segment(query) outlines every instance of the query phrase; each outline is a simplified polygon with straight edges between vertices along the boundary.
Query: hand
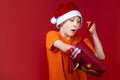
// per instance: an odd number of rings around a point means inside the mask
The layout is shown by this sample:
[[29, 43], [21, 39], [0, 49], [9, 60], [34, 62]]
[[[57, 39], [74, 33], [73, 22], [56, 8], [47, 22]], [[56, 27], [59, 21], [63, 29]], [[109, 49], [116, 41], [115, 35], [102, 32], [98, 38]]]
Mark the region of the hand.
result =
[[66, 55], [67, 54], [69, 58], [68, 59], [68, 69], [70, 73], [71, 73], [79, 67], [79, 63], [77, 61], [79, 60], [76, 60], [76, 59], [81, 52], [81, 49], [77, 48], [79, 47], [73, 46], [71, 48], [66, 51]]
[[77, 48], [79, 47], [74, 46], [72, 47], [66, 51], [67, 52], [65, 53], [73, 59], [74, 59], [78, 56], [77, 55], [81, 53], [81, 49]]
[[91, 25], [91, 28], [89, 30], [92, 35], [95, 33], [96, 33], [96, 27], [95, 23], [93, 23], [90, 21], [85, 22], [87, 23], [88, 27]]

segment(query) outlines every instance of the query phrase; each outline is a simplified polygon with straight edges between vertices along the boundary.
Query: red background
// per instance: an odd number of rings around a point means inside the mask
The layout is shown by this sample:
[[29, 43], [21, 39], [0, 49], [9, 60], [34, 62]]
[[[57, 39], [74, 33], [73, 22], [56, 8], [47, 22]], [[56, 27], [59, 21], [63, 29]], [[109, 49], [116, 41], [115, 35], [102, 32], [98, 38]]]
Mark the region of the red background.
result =
[[[52, 29], [57, 29], [50, 23], [50, 19], [54, 13], [58, 5], [64, 1], [66, 0], [1, 0], [0, 3], [0, 80], [48, 80], [48, 68], [46, 55], [45, 48], [45, 36], [48, 31]], [[119, 70], [120, 64], [119, 60], [120, 54], [119, 48], [120, 46], [120, 42], [119, 41], [120, 39], [118, 34], [120, 34], [119, 30], [120, 24], [120, 19], [119, 0], [73, 0], [78, 6], [80, 9], [83, 16], [84, 21], [89, 20], [96, 22], [98, 34], [103, 45], [106, 56], [106, 60], [102, 62], [106, 66], [106, 71], [102, 77], [98, 78], [92, 77], [93, 76], [88, 76], [89, 80], [116, 80], [120, 77], [119, 76], [118, 72], [120, 72], [120, 68]]]

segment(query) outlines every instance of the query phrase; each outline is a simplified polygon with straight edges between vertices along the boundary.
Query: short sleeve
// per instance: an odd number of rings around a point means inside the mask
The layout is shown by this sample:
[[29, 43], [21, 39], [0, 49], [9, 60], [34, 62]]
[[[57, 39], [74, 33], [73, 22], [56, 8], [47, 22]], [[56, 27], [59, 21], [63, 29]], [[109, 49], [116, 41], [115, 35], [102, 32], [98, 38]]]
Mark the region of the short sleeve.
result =
[[96, 53], [96, 51], [91, 41], [87, 38], [85, 38], [84, 41], [93, 52]]
[[46, 48], [48, 49], [52, 49], [53, 47], [54, 42], [58, 40], [59, 40], [59, 36], [58, 32], [54, 31], [49, 31], [46, 36]]

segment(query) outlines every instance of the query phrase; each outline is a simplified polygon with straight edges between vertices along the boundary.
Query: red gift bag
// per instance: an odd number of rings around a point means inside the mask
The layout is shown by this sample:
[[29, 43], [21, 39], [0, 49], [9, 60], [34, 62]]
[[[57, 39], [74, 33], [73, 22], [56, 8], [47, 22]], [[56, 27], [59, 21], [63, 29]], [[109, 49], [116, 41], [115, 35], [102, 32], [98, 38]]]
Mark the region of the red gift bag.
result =
[[105, 71], [105, 68], [102, 63], [98, 60], [93, 52], [89, 47], [83, 40], [86, 36], [87, 32], [89, 32], [88, 29], [89, 30], [92, 24], [91, 22], [91, 24], [87, 30], [84, 36], [82, 38], [80, 42], [75, 45], [80, 48], [82, 52], [73, 60], [71, 60], [69, 57], [70, 62], [69, 60], [70, 63], [73, 62], [73, 65], [72, 67], [69, 68], [69, 72], [73, 72], [72, 71], [71, 69], [76, 66], [73, 66], [75, 65], [78, 63], [79, 63], [79, 68], [86, 72], [86, 73], [91, 74], [91, 75], [100, 77]]
[[73, 62], [75, 62], [79, 63], [79, 68], [86, 72], [86, 73], [96, 76], [100, 76], [105, 72], [105, 68], [102, 64], [96, 57], [94, 53], [92, 51], [87, 45], [84, 41], [79, 41], [81, 42], [77, 44], [77, 45], [82, 51]]

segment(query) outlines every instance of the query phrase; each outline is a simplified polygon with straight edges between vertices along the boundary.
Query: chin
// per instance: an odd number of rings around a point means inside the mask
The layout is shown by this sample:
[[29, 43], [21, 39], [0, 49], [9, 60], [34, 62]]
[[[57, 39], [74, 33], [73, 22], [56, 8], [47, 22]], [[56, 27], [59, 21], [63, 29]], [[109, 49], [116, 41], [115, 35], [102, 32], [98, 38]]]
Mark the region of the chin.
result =
[[72, 34], [68, 36], [72, 37], [75, 36], [73, 35], [75, 34]]
[[74, 36], [74, 33], [71, 33], [67, 34], [67, 36], [72, 37]]

